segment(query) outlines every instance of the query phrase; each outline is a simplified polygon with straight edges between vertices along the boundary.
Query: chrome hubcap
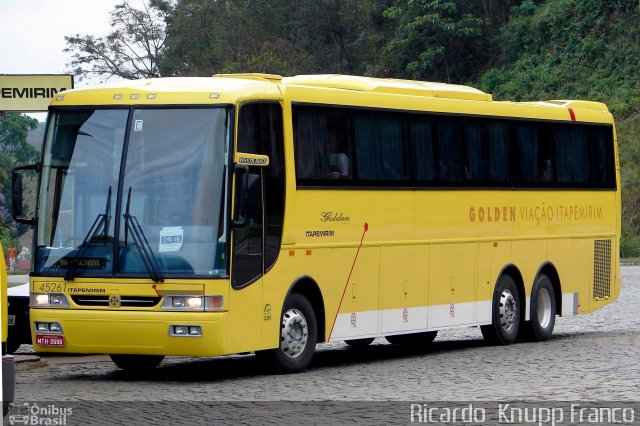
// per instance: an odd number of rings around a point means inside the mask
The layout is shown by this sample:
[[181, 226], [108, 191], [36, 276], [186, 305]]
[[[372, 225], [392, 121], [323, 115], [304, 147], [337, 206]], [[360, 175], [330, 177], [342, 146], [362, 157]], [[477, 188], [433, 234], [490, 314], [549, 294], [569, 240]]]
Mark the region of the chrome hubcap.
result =
[[308, 337], [308, 325], [304, 316], [300, 310], [296, 309], [289, 309], [283, 316], [282, 322], [281, 343], [281, 349], [285, 355], [291, 358], [295, 358], [301, 355], [307, 345]]
[[538, 291], [537, 300], [537, 316], [538, 322], [542, 328], [547, 328], [550, 323], [552, 318], [551, 305], [551, 298], [549, 293], [547, 289], [543, 288]]
[[510, 290], [506, 289], [502, 293], [500, 299], [500, 306], [499, 310], [501, 326], [505, 331], [509, 331], [513, 328], [517, 318], [518, 313], [516, 301], [513, 295]]

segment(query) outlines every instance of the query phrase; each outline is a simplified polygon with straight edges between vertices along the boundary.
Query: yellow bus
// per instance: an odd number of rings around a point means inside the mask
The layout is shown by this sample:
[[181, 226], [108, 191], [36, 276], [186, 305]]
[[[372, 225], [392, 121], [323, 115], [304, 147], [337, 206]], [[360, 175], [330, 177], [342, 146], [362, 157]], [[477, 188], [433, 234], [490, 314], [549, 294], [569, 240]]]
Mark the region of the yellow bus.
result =
[[2, 404], [3, 416], [7, 416], [10, 404], [14, 401], [15, 387], [15, 361], [13, 356], [8, 353], [7, 349], [8, 327], [8, 302], [7, 291], [8, 283], [4, 253], [2, 245], [0, 243], [0, 305], [1, 303], [0, 314], [2, 315], [1, 324], [1, 344], [2, 366], [0, 370], [2, 382]]
[[[37, 351], [108, 354], [123, 369], [154, 368], [166, 356], [208, 356], [254, 352], [281, 372], [301, 372], [311, 361], [317, 342], [344, 341], [356, 347], [383, 336], [392, 344], [417, 345], [431, 343], [438, 330], [454, 327], [480, 327], [487, 341], [508, 345], [520, 337], [543, 341], [551, 337], [556, 317], [594, 312], [619, 296], [620, 197], [615, 128], [612, 116], [602, 103], [569, 100], [526, 103], [495, 102], [490, 95], [469, 87], [425, 82], [337, 75], [283, 77], [263, 74], [237, 74], [198, 78], [169, 78], [120, 82], [59, 93], [51, 103], [41, 163], [14, 171], [16, 219], [35, 226], [33, 270], [30, 275], [33, 339]], [[21, 172], [38, 170], [39, 184], [35, 218], [21, 216]]]

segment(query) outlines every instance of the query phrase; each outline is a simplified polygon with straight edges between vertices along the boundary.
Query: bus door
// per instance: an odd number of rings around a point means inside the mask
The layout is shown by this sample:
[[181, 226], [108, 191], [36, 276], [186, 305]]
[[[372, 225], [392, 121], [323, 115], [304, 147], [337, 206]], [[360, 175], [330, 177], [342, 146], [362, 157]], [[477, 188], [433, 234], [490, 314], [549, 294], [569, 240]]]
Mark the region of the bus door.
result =
[[236, 166], [236, 186], [232, 240], [232, 259], [231, 275], [232, 291], [229, 303], [231, 321], [234, 332], [229, 343], [234, 347], [246, 346], [246, 349], [260, 347], [262, 340], [261, 334], [263, 318], [263, 276], [274, 265], [280, 250], [284, 212], [284, 198], [285, 186], [282, 120], [282, 108], [278, 102], [248, 102], [239, 106], [237, 120], [237, 146], [235, 158]]

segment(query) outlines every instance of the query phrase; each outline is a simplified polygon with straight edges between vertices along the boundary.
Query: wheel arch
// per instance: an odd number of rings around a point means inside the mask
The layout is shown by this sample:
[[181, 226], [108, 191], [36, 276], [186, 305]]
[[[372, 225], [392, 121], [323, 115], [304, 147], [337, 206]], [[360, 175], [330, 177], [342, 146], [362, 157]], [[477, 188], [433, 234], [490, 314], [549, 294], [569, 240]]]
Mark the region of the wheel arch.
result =
[[561, 283], [557, 269], [553, 263], [548, 261], [542, 264], [539, 269], [536, 275], [535, 282], [541, 274], [545, 274], [550, 280], [552, 284], [556, 301], [556, 314], [562, 316], [562, 298]]
[[[325, 317], [324, 300], [320, 288], [314, 279], [307, 275], [297, 278], [291, 285], [284, 299], [286, 301], [292, 294], [297, 293], [303, 295], [312, 304], [316, 318], [318, 330], [317, 337], [318, 344], [325, 341], [325, 328], [326, 324]], [[282, 317], [282, 311], [280, 315]]]

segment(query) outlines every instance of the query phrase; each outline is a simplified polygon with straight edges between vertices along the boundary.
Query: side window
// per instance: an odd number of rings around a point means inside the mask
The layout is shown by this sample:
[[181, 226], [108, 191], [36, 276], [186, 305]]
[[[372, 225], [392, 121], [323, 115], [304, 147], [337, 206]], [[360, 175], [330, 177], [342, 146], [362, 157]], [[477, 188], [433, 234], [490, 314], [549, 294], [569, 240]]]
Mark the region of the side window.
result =
[[413, 145], [413, 163], [415, 180], [420, 184], [429, 183], [433, 183], [436, 179], [436, 157], [434, 139], [433, 135], [435, 127], [431, 119], [419, 117], [413, 117], [410, 126], [411, 141]]
[[588, 143], [587, 132], [584, 127], [575, 127], [567, 125], [555, 127], [554, 131], [556, 154], [557, 179], [560, 184], [573, 184], [579, 186], [583, 185], [589, 182], [590, 178], [590, 152]]
[[552, 137], [548, 128], [536, 124], [520, 123], [513, 124], [513, 131], [512, 135], [513, 139], [514, 160], [513, 164], [514, 174], [514, 178], [516, 185], [531, 187], [544, 187], [551, 186], [555, 180], [555, 163], [552, 154]]
[[368, 112], [355, 112], [354, 117], [354, 138], [357, 160], [357, 176], [360, 181], [397, 183], [396, 182], [409, 182], [409, 170], [407, 158], [407, 146], [404, 135], [404, 114]]
[[597, 187], [608, 188], [615, 188], [616, 184], [615, 179], [615, 166], [613, 140], [613, 131], [611, 126], [590, 128], [590, 140], [593, 151], [593, 156], [591, 164], [593, 174], [595, 181]]
[[256, 102], [242, 105], [239, 113], [237, 150], [243, 152], [266, 155], [271, 159], [268, 167], [249, 167], [249, 180], [254, 188], [249, 193], [248, 205], [253, 205], [247, 209], [257, 212], [243, 227], [234, 229], [233, 236], [233, 250], [232, 283], [236, 288], [250, 283], [258, 278], [274, 264], [279, 252], [283, 226], [285, 187], [283, 136], [282, 123], [282, 110], [280, 104], [269, 102]]
[[296, 106], [294, 110], [294, 144], [296, 164], [296, 173], [298, 182], [307, 185], [341, 185], [353, 180], [353, 156], [351, 150], [350, 137], [349, 116], [347, 111], [339, 109]]
[[476, 122], [465, 122], [463, 126], [463, 145], [466, 153], [465, 164], [465, 180], [469, 185], [496, 186], [504, 186], [510, 183], [508, 156], [508, 135], [506, 122], [478, 121]]
[[438, 167], [439, 171], [438, 180], [448, 186], [452, 185], [456, 186], [461, 184], [463, 180], [462, 159], [462, 155], [459, 142], [457, 135], [457, 124], [454, 120], [446, 119], [440, 119], [437, 124], [437, 141], [438, 161]]
[[345, 185], [404, 186], [409, 183], [410, 175], [408, 149], [405, 133], [405, 114], [337, 108], [294, 106], [294, 144], [297, 184], [304, 186], [336, 186]]
[[543, 188], [548, 187], [581, 188], [615, 188], [615, 167], [612, 128], [608, 126], [575, 123], [569, 124], [548, 122], [544, 123], [534, 123], [514, 122], [512, 126], [513, 169], [516, 185]]

